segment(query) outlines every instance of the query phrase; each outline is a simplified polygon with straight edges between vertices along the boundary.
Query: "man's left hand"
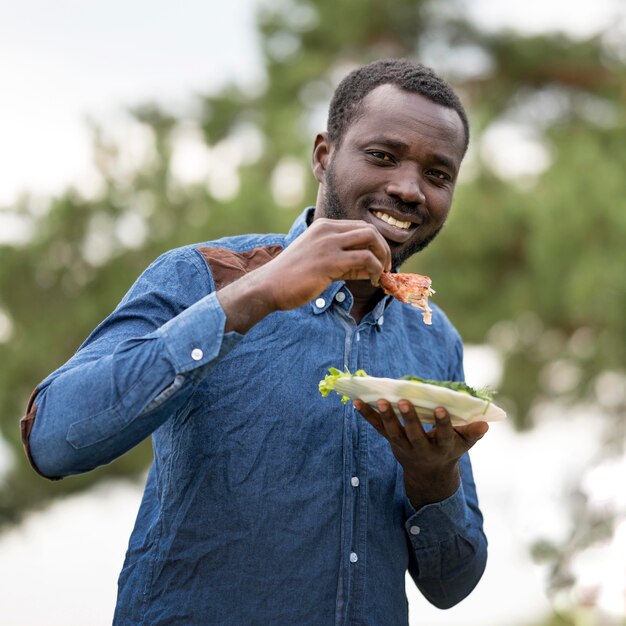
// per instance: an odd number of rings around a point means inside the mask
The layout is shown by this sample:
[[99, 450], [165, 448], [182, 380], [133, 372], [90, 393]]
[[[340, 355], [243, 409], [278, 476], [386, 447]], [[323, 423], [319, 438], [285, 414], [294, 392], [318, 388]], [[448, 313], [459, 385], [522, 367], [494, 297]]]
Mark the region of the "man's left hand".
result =
[[413, 506], [417, 510], [427, 504], [438, 502], [454, 494], [460, 483], [460, 474], [458, 464], [459, 458], [473, 446], [488, 430], [488, 423], [480, 421], [460, 426], [452, 427], [450, 415], [444, 407], [435, 408], [435, 425], [430, 431], [425, 431], [413, 405], [407, 400], [399, 400], [398, 407], [405, 425], [399, 420], [390, 404], [386, 399], [377, 400], [377, 411], [361, 400], [356, 400], [352, 403], [365, 419], [384, 437], [389, 441], [393, 454], [403, 468], [406, 494]]

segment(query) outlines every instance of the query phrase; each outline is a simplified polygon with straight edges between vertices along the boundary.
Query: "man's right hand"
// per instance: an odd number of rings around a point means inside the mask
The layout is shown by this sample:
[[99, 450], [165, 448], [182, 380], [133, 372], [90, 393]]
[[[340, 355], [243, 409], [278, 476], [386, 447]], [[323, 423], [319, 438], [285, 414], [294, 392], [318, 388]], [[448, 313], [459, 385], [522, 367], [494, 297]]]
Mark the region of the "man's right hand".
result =
[[287, 310], [299, 307], [314, 299], [332, 282], [338, 280], [369, 280], [376, 285], [382, 272], [391, 270], [391, 255], [388, 244], [374, 226], [362, 220], [339, 220], [320, 218], [314, 221], [308, 229], [280, 254], [266, 264], [221, 289], [217, 295], [227, 317], [226, 331], [233, 330], [244, 333], [267, 314], [277, 310]]

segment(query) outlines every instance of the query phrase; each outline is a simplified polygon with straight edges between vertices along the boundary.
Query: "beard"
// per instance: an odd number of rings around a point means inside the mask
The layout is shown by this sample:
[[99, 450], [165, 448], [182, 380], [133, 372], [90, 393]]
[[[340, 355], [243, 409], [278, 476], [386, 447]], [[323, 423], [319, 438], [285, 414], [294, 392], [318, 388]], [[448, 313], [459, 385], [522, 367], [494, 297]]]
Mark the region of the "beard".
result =
[[[339, 197], [332, 163], [326, 173], [323, 197], [325, 217], [332, 219], [351, 219], [349, 213]], [[397, 244], [386, 240], [390, 247], [393, 267], [398, 268], [412, 256], [425, 248], [433, 241], [443, 228], [443, 224], [433, 232], [422, 238], [409, 241], [403, 244]], [[388, 195], [384, 202], [376, 201], [376, 207], [394, 209], [407, 215], [419, 215], [422, 211], [418, 205], [405, 203]], [[369, 209], [373, 203], [367, 201], [367, 196], [364, 205], [364, 209]]]

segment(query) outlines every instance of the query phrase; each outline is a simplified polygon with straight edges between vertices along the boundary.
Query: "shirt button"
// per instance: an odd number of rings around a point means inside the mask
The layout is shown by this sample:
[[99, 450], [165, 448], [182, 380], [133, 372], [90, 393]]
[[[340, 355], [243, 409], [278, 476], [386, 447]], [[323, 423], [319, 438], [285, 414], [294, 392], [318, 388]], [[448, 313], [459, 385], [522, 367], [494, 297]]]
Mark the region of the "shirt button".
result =
[[320, 309], [324, 307], [326, 303], [324, 299], [320, 297], [315, 300], [315, 306]]
[[203, 352], [202, 350], [198, 348], [194, 348], [191, 353], [191, 357], [194, 361], [198, 361], [202, 359], [203, 357]]
[[358, 560], [358, 556], [356, 553], [352, 552], [351, 554], [350, 552], [350, 562], [352, 563], [356, 563]]
[[355, 476], [351, 478], [351, 485], [354, 487], [358, 487], [360, 483], [360, 482], [359, 478]]
[[377, 323], [380, 326], [382, 326], [384, 322], [384, 316], [382, 315], [378, 318]]
[[415, 536], [420, 534], [421, 530], [419, 526], [414, 526], [411, 526], [409, 530], [410, 534], [414, 535]]
[[339, 291], [335, 296], [336, 301], [340, 303], [344, 301], [346, 297], [345, 293], [343, 291]]

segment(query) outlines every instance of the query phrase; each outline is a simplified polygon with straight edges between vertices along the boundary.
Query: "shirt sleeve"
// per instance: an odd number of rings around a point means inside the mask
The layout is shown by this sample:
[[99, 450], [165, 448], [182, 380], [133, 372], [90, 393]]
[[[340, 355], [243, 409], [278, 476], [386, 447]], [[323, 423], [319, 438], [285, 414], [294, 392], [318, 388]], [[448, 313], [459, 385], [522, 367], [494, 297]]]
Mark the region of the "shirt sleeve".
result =
[[194, 250], [183, 248], [166, 254], [155, 261], [136, 282], [113, 313], [98, 326], [69, 361], [43, 381], [36, 390], [31, 410], [32, 424], [27, 442], [30, 459], [38, 472], [47, 477], [61, 477], [87, 471], [111, 461], [142, 441], [170, 417], [185, 410], [197, 385], [242, 338], [238, 333], [224, 333], [225, 315], [216, 296], [212, 279], [203, 261]]
[[478, 583], [485, 569], [487, 556], [487, 540], [483, 530], [483, 518], [479, 508], [469, 457], [465, 454], [461, 461], [461, 484], [454, 494], [441, 502], [427, 505], [416, 512], [407, 501], [409, 515], [405, 526], [410, 546], [409, 573], [422, 594], [433, 604], [440, 608], [449, 608], [464, 599]]

